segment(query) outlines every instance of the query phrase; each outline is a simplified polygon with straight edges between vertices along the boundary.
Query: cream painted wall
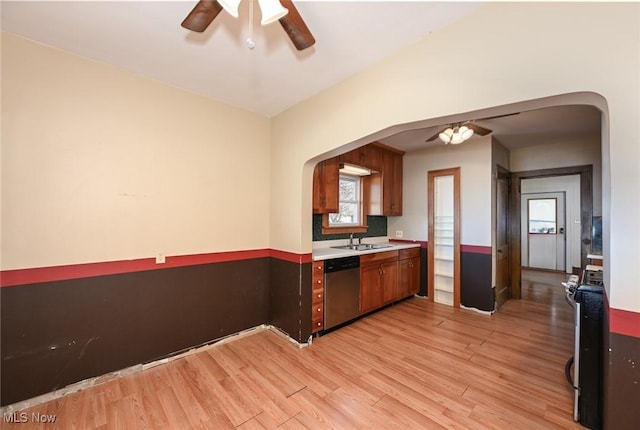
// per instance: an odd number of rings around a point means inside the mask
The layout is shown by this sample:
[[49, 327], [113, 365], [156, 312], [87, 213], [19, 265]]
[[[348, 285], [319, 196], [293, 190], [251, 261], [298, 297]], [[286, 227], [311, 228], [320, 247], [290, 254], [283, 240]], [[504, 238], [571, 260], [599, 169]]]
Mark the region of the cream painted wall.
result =
[[2, 270], [153, 257], [157, 254], [177, 255], [269, 248], [270, 120], [107, 66], [24, 40], [8, 34], [2, 34]]
[[[610, 303], [613, 307], [640, 312], [640, 290], [636, 287], [640, 272], [640, 226], [638, 222], [640, 207], [640, 133], [637, 126], [640, 112], [640, 4], [636, 3], [489, 3], [468, 16], [430, 35], [418, 43], [392, 55], [378, 64], [275, 117], [272, 124], [271, 243], [273, 248], [298, 252], [311, 252], [311, 190], [312, 166], [319, 156], [356, 141], [363, 143], [381, 138], [401, 129], [403, 124], [532, 100], [538, 108], [561, 100], [547, 97], [580, 92], [593, 93], [568, 96], [561, 102], [593, 104], [603, 111], [603, 189], [608, 191], [603, 196], [605, 275]], [[465, 62], [460, 61], [460, 52], [465, 54]]]
[[582, 137], [572, 137], [559, 140], [550, 144], [533, 145], [510, 151], [510, 162], [514, 172], [551, 168], [585, 165], [593, 165], [593, 216], [602, 216], [602, 160], [600, 136], [584, 136]]
[[399, 217], [388, 217], [388, 233], [392, 238], [397, 230], [403, 230], [403, 239], [424, 241], [428, 240], [428, 215], [427, 192], [428, 183], [427, 176], [429, 171], [449, 168], [460, 167], [461, 183], [461, 244], [470, 245], [491, 246], [491, 137], [479, 137], [460, 145], [444, 145], [405, 154], [403, 161], [403, 215]]

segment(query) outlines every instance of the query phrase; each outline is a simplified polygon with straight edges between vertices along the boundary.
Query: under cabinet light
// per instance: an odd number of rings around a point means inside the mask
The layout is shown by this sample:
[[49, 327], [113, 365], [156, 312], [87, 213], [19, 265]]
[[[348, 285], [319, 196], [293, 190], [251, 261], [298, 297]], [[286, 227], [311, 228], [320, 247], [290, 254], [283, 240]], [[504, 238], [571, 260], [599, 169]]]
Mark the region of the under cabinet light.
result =
[[366, 168], [359, 166], [354, 165], [345, 163], [340, 163], [340, 172], [346, 174], [354, 175], [359, 176], [366, 176], [371, 175], [371, 169]]

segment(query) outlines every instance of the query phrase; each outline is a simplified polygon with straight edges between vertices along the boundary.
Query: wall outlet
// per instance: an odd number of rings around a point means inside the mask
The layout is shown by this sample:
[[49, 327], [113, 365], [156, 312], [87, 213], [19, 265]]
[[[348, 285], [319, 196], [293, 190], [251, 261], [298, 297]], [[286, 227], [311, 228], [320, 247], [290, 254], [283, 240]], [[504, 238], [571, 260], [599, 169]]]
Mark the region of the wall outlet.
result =
[[165, 254], [161, 252], [157, 254], [155, 260], [156, 264], [163, 264], [166, 262], [166, 258]]
[[401, 230], [396, 230], [395, 233], [395, 237], [398, 238], [403, 238], [403, 231]]

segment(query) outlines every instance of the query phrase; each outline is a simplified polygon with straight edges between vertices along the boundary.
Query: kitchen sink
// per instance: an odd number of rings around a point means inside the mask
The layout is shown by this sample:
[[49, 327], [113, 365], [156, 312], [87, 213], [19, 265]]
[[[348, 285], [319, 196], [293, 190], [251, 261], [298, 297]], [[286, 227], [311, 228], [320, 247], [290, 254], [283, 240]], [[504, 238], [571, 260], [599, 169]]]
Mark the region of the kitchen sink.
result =
[[330, 248], [341, 249], [359, 251], [371, 250], [387, 248], [391, 247], [394, 245], [384, 244], [358, 244], [360, 245], [353, 244], [355, 245], [350, 245], [334, 246]]

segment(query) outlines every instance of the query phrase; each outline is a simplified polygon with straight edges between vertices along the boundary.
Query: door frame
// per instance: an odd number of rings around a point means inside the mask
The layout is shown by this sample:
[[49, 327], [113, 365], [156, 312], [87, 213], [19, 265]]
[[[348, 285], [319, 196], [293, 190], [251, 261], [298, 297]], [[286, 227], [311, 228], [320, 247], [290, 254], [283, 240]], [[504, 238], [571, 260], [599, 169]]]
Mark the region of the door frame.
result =
[[[556, 212], [556, 219], [557, 231], [553, 234], [555, 250], [553, 258], [554, 264], [554, 268], [544, 268], [532, 267], [529, 265], [531, 260], [531, 241], [532, 237], [528, 230], [528, 225], [521, 229], [521, 244], [523, 239], [527, 241], [521, 248], [521, 261], [523, 255], [522, 250], [526, 249], [527, 256], [526, 261], [522, 261], [524, 268], [536, 270], [545, 270], [565, 272], [570, 262], [567, 238], [568, 235], [567, 230], [567, 193], [564, 191], [543, 191], [541, 192], [533, 192], [521, 194], [521, 207], [522, 211], [521, 218], [521, 226], [526, 222], [528, 224], [530, 217], [530, 207], [526, 208], [522, 207], [523, 201], [528, 203], [532, 200], [545, 199], [550, 199], [555, 200]], [[558, 266], [563, 266], [559, 270]], [[561, 246], [558, 245], [561, 241]]]
[[511, 218], [510, 220], [512, 186], [511, 183], [511, 171], [498, 164], [496, 167], [497, 174], [495, 186], [496, 195], [495, 204], [495, 225], [496, 229], [494, 233], [495, 235], [495, 274], [494, 297], [494, 312], [498, 312], [498, 280], [500, 267], [498, 265], [499, 258], [498, 253], [500, 252], [499, 248], [498, 233], [500, 220], [500, 216], [498, 203], [499, 183], [501, 180], [505, 180], [507, 185], [506, 218], [506, 224], [505, 231], [506, 239], [509, 255], [502, 264], [508, 264], [506, 276], [506, 297], [505, 302], [512, 297], [512, 291], [511, 250], [512, 246], [511, 233]]
[[510, 236], [512, 248], [511, 261], [512, 298], [521, 299], [521, 222], [520, 218], [521, 210], [521, 179], [527, 179], [558, 176], [580, 175], [581, 221], [581, 267], [586, 265], [591, 243], [593, 210], [593, 165], [582, 165], [567, 167], [535, 170], [511, 173]]
[[454, 299], [453, 308], [460, 308], [460, 234], [461, 230], [460, 226], [461, 210], [460, 171], [460, 167], [429, 171], [428, 174], [428, 250], [427, 254], [428, 260], [427, 270], [428, 280], [428, 300], [435, 301], [435, 232], [434, 224], [435, 220], [434, 207], [434, 181], [436, 177], [443, 176], [453, 176], [454, 184], [454, 251], [454, 277], [453, 281], [454, 285]]

